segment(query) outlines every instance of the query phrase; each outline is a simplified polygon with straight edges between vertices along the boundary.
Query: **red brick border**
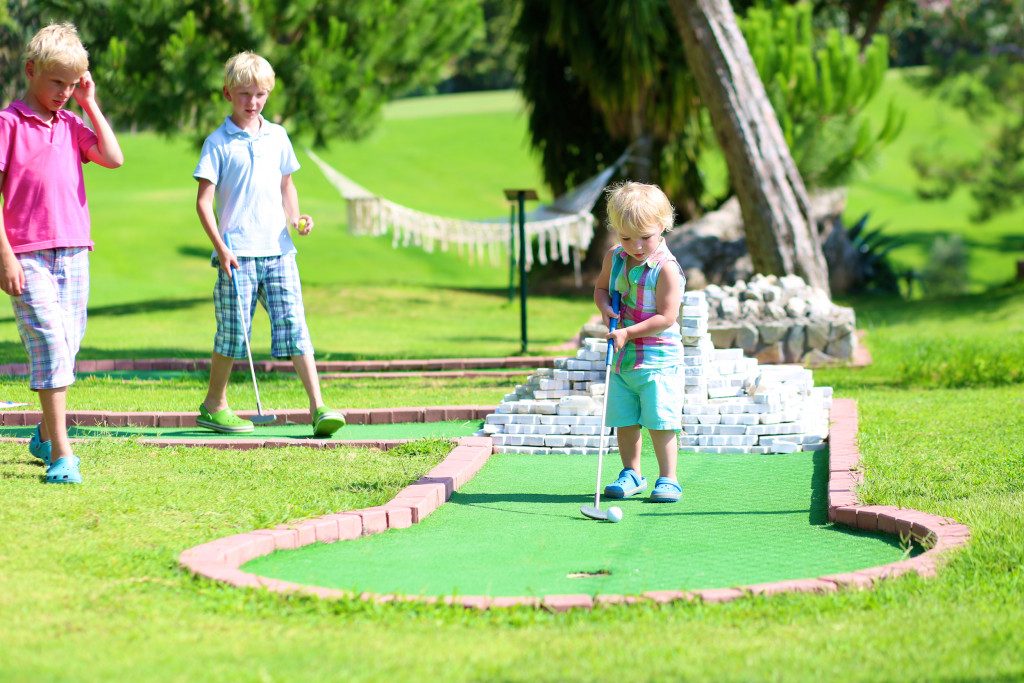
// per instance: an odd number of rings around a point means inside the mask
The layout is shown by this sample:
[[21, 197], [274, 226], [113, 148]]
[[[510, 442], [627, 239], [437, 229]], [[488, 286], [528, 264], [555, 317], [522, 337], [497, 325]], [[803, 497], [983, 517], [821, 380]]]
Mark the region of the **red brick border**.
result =
[[[411, 360], [335, 361], [319, 361], [316, 365], [319, 374], [336, 373], [360, 376], [368, 375], [389, 377], [414, 372], [443, 372], [497, 370], [535, 370], [540, 367], [554, 367], [557, 356], [516, 356], [496, 358], [466, 358]], [[208, 370], [211, 361], [207, 359], [137, 359], [79, 360], [76, 364], [76, 372], [143, 371], [155, 371], [162, 370], [191, 372]], [[265, 373], [276, 372], [294, 373], [292, 361], [255, 361], [254, 366], [257, 371]], [[0, 375], [25, 376], [29, 374], [28, 363], [0, 365]], [[235, 362], [233, 370], [239, 372], [249, 372], [247, 361], [240, 360]]]
[[[896, 534], [917, 541], [929, 549], [915, 558], [841, 574], [752, 585], [684, 591], [649, 591], [640, 596], [572, 594], [526, 597], [453, 596], [438, 598], [361, 593], [358, 598], [379, 602], [422, 600], [478, 609], [524, 605], [555, 611], [651, 601], [662, 603], [697, 600], [709, 603], [728, 601], [750, 595], [771, 595], [784, 592], [831, 592], [843, 588], [867, 588], [879, 580], [912, 572], [926, 577], [935, 576], [941, 556], [968, 543], [970, 529], [950, 518], [889, 506], [860, 505], [856, 495], [860, 457], [855, 440], [858, 428], [856, 402], [850, 399], [834, 399], [831, 415], [828, 520], [860, 529]], [[415, 524], [433, 512], [480, 469], [492, 453], [491, 439], [484, 437], [463, 438], [445, 460], [419, 480], [402, 490], [393, 501], [379, 507], [327, 515], [290, 526], [238, 534], [206, 543], [183, 552], [178, 559], [182, 567], [197, 575], [243, 587], [261, 587], [277, 592], [296, 592], [328, 598], [357, 597], [346, 591], [290, 583], [243, 572], [238, 568], [247, 561], [280, 549], [287, 549], [318, 542], [345, 540]]]

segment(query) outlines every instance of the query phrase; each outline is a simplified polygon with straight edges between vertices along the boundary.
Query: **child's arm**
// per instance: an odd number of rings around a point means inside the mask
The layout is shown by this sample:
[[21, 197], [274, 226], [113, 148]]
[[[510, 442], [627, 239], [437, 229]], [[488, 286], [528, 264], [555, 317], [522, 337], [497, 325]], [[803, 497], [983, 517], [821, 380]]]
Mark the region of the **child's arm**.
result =
[[291, 174], [283, 175], [281, 184], [281, 188], [283, 203], [288, 225], [298, 231], [300, 235], [308, 235], [314, 225], [313, 219], [309, 216], [304, 214], [300, 214], [297, 192]]
[[232, 251], [228, 249], [219, 232], [214, 206], [215, 185], [209, 180], [200, 178], [198, 187], [196, 209], [201, 223], [217, 254], [221, 267], [230, 277], [232, 273], [232, 267], [237, 268], [239, 263]]
[[96, 99], [96, 87], [90, 72], [86, 71], [80, 80], [78, 86], [74, 91], [74, 98], [88, 116], [98, 139], [96, 144], [87, 151], [86, 155], [89, 160], [107, 168], [119, 168], [124, 162], [124, 156], [114, 133], [108, 122], [102, 113]]
[[[2, 213], [0, 213], [0, 289], [9, 295], [16, 296], [21, 295], [25, 283], [23, 270], [13, 251], [6, 234]], [[0, 187], [2, 187], [6, 174], [0, 171]]]
[[610, 276], [614, 247], [607, 251], [602, 264], [602, 269], [595, 283], [594, 299], [595, 303], [603, 318], [604, 323], [607, 325], [610, 319], [619, 317], [614, 312], [611, 305], [610, 284]]

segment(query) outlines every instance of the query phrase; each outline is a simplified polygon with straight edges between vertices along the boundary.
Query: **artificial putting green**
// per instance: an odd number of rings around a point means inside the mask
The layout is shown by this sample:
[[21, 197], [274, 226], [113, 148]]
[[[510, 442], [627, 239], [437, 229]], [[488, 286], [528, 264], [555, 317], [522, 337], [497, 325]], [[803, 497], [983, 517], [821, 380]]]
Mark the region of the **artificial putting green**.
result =
[[[617, 503], [624, 511], [624, 521], [616, 524], [585, 519], [579, 506], [593, 504], [596, 456], [495, 454], [479, 474], [420, 525], [333, 544], [315, 544], [258, 558], [244, 565], [243, 571], [305, 584], [381, 594], [527, 596], [580, 593], [633, 595], [649, 591], [738, 586], [846, 572], [900, 560], [907, 552], [892, 536], [855, 531], [827, 523], [826, 494], [828, 476], [827, 451], [778, 455], [729, 455], [680, 453], [678, 472], [685, 496], [678, 504], [652, 504], [645, 496], [619, 501], [602, 500], [602, 508]], [[605, 483], [614, 479], [619, 467], [616, 455], [605, 458]], [[656, 473], [654, 456], [645, 454], [644, 469]]]
[[[315, 438], [310, 425], [288, 424], [256, 426], [254, 432], [238, 434], [223, 434], [197, 427], [175, 428], [73, 426], [68, 429], [70, 438], [90, 438], [113, 437], [124, 438], [205, 439], [294, 439], [298, 441]], [[469, 421], [447, 421], [443, 422], [380, 424], [371, 425], [361, 424], [347, 425], [330, 438], [337, 440], [381, 440], [471, 436], [483, 425], [481, 420]], [[23, 438], [31, 438], [36, 426], [26, 427], [0, 427], [0, 436]]]

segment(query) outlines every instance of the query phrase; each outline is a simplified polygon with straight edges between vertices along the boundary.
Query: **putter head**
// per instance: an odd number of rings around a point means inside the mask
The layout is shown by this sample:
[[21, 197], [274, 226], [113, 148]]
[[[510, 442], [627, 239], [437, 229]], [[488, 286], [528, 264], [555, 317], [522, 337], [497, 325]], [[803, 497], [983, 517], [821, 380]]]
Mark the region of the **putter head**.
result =
[[593, 506], [582, 506], [579, 511], [586, 517], [597, 520], [606, 521], [608, 520], [607, 512]]
[[256, 414], [258, 415], [252, 415], [247, 417], [247, 419], [255, 424], [260, 425], [269, 424], [275, 422], [278, 416], [272, 415]]

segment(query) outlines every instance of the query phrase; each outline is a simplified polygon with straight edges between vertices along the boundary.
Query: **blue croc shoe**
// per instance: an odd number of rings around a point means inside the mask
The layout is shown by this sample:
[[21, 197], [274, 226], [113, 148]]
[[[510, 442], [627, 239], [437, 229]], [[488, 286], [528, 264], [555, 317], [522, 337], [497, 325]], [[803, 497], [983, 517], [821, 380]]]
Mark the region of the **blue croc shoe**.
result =
[[46, 483], [65, 484], [82, 484], [82, 478], [79, 469], [80, 459], [76, 456], [72, 456], [61, 458], [47, 468], [45, 477]]
[[642, 492], [647, 489], [647, 482], [646, 478], [640, 477], [630, 468], [626, 468], [620, 471], [619, 476], [616, 481], [606, 486], [604, 490], [604, 496], [611, 498], [623, 498], [632, 496]]
[[31, 455], [42, 461], [49, 468], [52, 450], [52, 441], [41, 441], [40, 422], [37, 426], [30, 440], [29, 447], [29, 451]]
[[677, 481], [666, 477], [659, 477], [656, 481], [655, 486], [650, 497], [652, 502], [677, 502], [680, 500], [682, 491], [680, 486]]

